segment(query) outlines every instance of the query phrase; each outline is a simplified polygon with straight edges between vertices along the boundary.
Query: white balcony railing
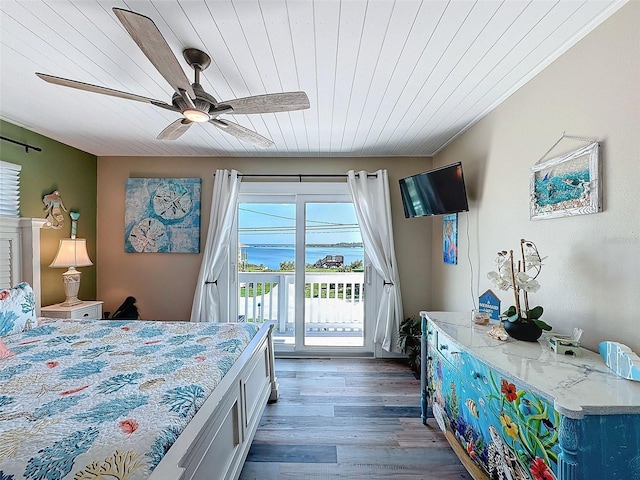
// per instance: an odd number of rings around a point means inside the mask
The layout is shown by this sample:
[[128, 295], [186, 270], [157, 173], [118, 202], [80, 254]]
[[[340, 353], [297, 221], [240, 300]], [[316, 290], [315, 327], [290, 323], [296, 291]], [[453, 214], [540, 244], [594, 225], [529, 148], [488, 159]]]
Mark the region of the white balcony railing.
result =
[[[305, 273], [305, 331], [312, 332], [362, 331], [364, 314], [363, 289], [364, 273], [349, 273], [333, 272], [331, 273]], [[293, 273], [261, 272], [240, 272], [238, 277], [239, 281], [239, 299], [238, 312], [245, 320], [261, 322], [268, 320], [277, 321], [277, 332], [284, 335], [293, 331], [295, 314], [295, 277]]]

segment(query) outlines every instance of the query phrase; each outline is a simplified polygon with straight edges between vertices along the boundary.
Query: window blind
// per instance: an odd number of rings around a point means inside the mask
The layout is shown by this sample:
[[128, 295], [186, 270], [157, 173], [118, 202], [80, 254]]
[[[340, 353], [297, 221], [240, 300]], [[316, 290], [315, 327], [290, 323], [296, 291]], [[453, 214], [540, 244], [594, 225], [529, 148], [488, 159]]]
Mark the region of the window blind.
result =
[[0, 216], [20, 216], [20, 177], [21, 166], [19, 165], [6, 162], [0, 160]]

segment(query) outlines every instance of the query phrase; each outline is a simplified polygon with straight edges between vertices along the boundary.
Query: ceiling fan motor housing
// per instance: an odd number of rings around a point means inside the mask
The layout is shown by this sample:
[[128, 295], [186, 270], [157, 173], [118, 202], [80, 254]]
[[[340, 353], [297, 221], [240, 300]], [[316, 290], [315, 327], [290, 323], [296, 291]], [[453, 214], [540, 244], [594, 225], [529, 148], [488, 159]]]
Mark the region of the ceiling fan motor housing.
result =
[[[212, 96], [205, 92], [201, 85], [197, 83], [193, 83], [192, 86], [195, 93], [196, 97], [193, 101], [196, 110], [211, 115], [210, 110], [215, 110], [215, 106], [217, 105], [217, 100]], [[172, 104], [183, 112], [186, 110], [192, 109], [179, 94], [175, 93], [172, 98]]]

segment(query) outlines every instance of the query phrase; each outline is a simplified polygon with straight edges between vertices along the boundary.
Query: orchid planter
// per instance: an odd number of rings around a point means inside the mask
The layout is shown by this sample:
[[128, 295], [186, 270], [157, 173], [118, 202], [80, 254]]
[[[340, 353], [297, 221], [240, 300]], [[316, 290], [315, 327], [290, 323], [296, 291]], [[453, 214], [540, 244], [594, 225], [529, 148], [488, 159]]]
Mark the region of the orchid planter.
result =
[[541, 335], [543, 330], [550, 331], [552, 327], [542, 320], [543, 307], [537, 306], [530, 309], [528, 294], [538, 291], [540, 286], [537, 280], [542, 267], [542, 260], [535, 243], [521, 238], [520, 245], [521, 261], [514, 261], [514, 250], [499, 252], [496, 261], [497, 271], [489, 272], [488, 277], [499, 289], [504, 290], [513, 289], [515, 304], [511, 306], [502, 314], [505, 319], [504, 327], [508, 334], [515, 339], [527, 341], [536, 341]]

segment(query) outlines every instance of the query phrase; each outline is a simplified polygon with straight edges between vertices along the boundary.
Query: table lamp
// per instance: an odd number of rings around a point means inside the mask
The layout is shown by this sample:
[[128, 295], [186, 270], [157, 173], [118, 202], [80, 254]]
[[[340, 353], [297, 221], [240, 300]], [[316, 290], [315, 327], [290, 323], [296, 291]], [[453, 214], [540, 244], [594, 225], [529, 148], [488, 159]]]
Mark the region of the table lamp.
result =
[[63, 278], [66, 300], [59, 305], [64, 306], [71, 306], [83, 303], [77, 297], [80, 285], [81, 277], [81, 272], [77, 271], [75, 267], [82, 267], [94, 265], [87, 254], [86, 239], [80, 238], [63, 238], [60, 241], [57, 253], [53, 261], [49, 266], [53, 268], [69, 268], [63, 274]]

